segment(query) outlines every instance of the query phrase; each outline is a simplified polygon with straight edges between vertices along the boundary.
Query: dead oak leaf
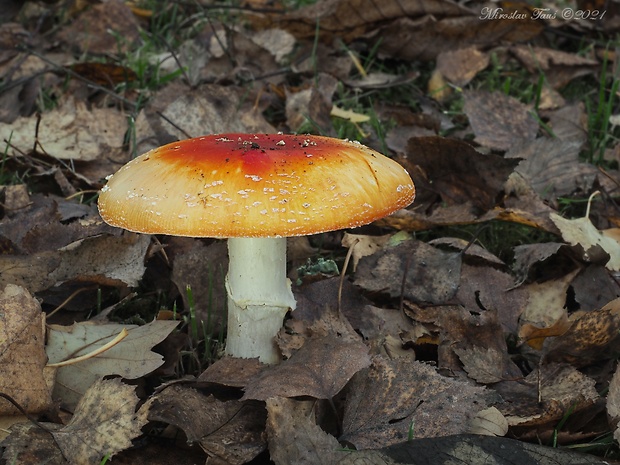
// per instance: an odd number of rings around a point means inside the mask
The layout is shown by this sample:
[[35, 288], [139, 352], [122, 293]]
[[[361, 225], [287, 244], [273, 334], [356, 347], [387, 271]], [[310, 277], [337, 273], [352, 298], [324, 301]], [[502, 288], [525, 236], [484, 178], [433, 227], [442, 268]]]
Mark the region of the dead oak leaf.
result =
[[286, 361], [276, 366], [268, 368], [261, 372], [254, 381], [247, 385], [242, 400], [250, 399], [265, 400], [271, 397], [288, 397], [309, 396], [318, 399], [331, 399], [341, 390], [355, 373], [371, 364], [367, 347], [362, 342], [346, 341], [330, 334], [329, 336], [309, 340]]
[[151, 402], [146, 403], [136, 411], [139, 400], [135, 393], [135, 388], [122, 383], [120, 379], [98, 380], [88, 391], [78, 405], [70, 422], [64, 427], [52, 434], [63, 454], [72, 464], [98, 464], [105, 455], [112, 456], [121, 451], [130, 447], [133, 439], [141, 435], [141, 429], [147, 422], [147, 417]]

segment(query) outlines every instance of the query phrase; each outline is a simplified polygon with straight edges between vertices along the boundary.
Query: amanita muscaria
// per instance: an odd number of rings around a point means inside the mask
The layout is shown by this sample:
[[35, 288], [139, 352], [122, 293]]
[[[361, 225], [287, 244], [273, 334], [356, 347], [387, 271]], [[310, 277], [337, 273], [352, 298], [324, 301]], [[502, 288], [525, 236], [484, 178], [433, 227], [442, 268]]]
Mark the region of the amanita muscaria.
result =
[[228, 322], [226, 352], [234, 357], [258, 358], [265, 363], [277, 363], [281, 357], [273, 341], [287, 311], [296, 305], [286, 273], [286, 237], [312, 234], [368, 224], [410, 204], [416, 195], [413, 182], [404, 168], [394, 161], [356, 142], [308, 135], [256, 134], [219, 134], [179, 141], [154, 149], [130, 161], [108, 180], [99, 197], [99, 212], [108, 224], [136, 232], [196, 237], [227, 238], [230, 262], [226, 282], [228, 297]]

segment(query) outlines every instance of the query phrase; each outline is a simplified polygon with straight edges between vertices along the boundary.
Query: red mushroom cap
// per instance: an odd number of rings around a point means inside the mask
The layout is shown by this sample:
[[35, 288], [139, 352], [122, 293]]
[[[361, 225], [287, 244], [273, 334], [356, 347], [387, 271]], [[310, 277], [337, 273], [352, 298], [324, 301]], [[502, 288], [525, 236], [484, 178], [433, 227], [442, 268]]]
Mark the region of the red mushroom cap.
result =
[[415, 193], [413, 182], [404, 168], [394, 161], [358, 143], [320, 136], [268, 134], [221, 134], [189, 139], [162, 146], [134, 159], [110, 177], [99, 198], [99, 211], [104, 220], [110, 224], [136, 232], [197, 237], [277, 237], [305, 235], [366, 224], [407, 206], [413, 201]]

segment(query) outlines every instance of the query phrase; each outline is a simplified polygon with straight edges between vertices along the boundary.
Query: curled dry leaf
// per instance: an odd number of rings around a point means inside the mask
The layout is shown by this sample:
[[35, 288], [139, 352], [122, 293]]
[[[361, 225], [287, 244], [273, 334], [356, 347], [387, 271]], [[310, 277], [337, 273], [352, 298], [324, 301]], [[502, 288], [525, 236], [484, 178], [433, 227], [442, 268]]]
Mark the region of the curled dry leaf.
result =
[[460, 87], [464, 86], [468, 83], [475, 77], [477, 73], [485, 69], [488, 65], [490, 61], [489, 54], [481, 51], [475, 46], [453, 50], [447, 50], [440, 53], [437, 57], [436, 69], [449, 81], [455, 85]]
[[[34, 414], [42, 412], [51, 407], [52, 401], [50, 389], [46, 383], [43, 371], [46, 361], [44, 346], [45, 338], [45, 321], [39, 302], [23, 288], [12, 284], [7, 284], [0, 294], [0, 392], [10, 395], [17, 402], [28, 412]], [[0, 415], [18, 415], [18, 410], [4, 399], [0, 399]]]

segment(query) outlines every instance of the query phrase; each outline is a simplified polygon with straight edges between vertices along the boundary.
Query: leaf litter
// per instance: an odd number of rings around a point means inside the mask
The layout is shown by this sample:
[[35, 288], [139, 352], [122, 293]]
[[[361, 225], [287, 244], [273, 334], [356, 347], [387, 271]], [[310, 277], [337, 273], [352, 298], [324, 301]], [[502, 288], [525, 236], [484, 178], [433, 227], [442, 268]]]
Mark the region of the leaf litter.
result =
[[[61, 16], [53, 2], [37, 9], [28, 1], [17, 21], [0, 23], [0, 133], [5, 143], [0, 164], [0, 420], [9, 432], [0, 447], [6, 463], [100, 463], [103, 457], [164, 464], [163, 441], [206, 463], [387, 463], [437, 463], [450, 459], [474, 463], [482, 456], [498, 460], [518, 454], [533, 463], [601, 463], [598, 457], [527, 443], [566, 444], [619, 436], [617, 234], [620, 219], [614, 199], [620, 177], [613, 164], [596, 165], [582, 156], [591, 146], [596, 123], [584, 104], [565, 97], [565, 87], [583, 79], [599, 79], [608, 53], [594, 46], [580, 54], [551, 48], [542, 39], [543, 21], [480, 20], [480, 5], [427, 1], [323, 0], [312, 6], [274, 13], [251, 1], [233, 14], [195, 22], [203, 6], [175, 6], [192, 15], [170, 36], [150, 35], [149, 19], [164, 13], [119, 2], [89, 5], [76, 2]], [[329, 257], [340, 268], [348, 248], [353, 258], [344, 280], [326, 275], [301, 276], [294, 290], [298, 303], [275, 340], [284, 360], [277, 367], [221, 356], [219, 335], [225, 304], [225, 247], [214, 241], [141, 236], [112, 229], [100, 221], [91, 194], [102, 186], [104, 178], [137, 154], [168, 142], [214, 132], [308, 131], [308, 127], [330, 135], [345, 135], [391, 153], [413, 176], [418, 194], [413, 206], [362, 230], [328, 233], [298, 248], [295, 261]], [[537, 90], [535, 99], [512, 95], [513, 77], [485, 90], [476, 80], [517, 63]], [[484, 235], [503, 220], [544, 237], [531, 243], [500, 236], [502, 255]], [[399, 100], [358, 108], [350, 102], [384, 91], [398, 92]], [[57, 29], [42, 31], [36, 26], [43, 11], [58, 21]], [[578, 206], [597, 188], [601, 192], [584, 216]], [[373, 68], [377, 62], [416, 64], [403, 70]], [[601, 25], [575, 22], [570, 27], [584, 33]], [[87, 359], [61, 367], [45, 366], [85, 355]], [[603, 156], [618, 161], [617, 148], [612, 141]], [[125, 328], [129, 335], [109, 349], [106, 345]], [[373, 126], [375, 117], [397, 122], [382, 129]], [[150, 308], [148, 319], [136, 310], [140, 304]], [[146, 46], [148, 38], [158, 42], [156, 54]], [[561, 31], [564, 24], [548, 22], [545, 28]], [[519, 5], [506, 5], [506, 12], [523, 12]]]

